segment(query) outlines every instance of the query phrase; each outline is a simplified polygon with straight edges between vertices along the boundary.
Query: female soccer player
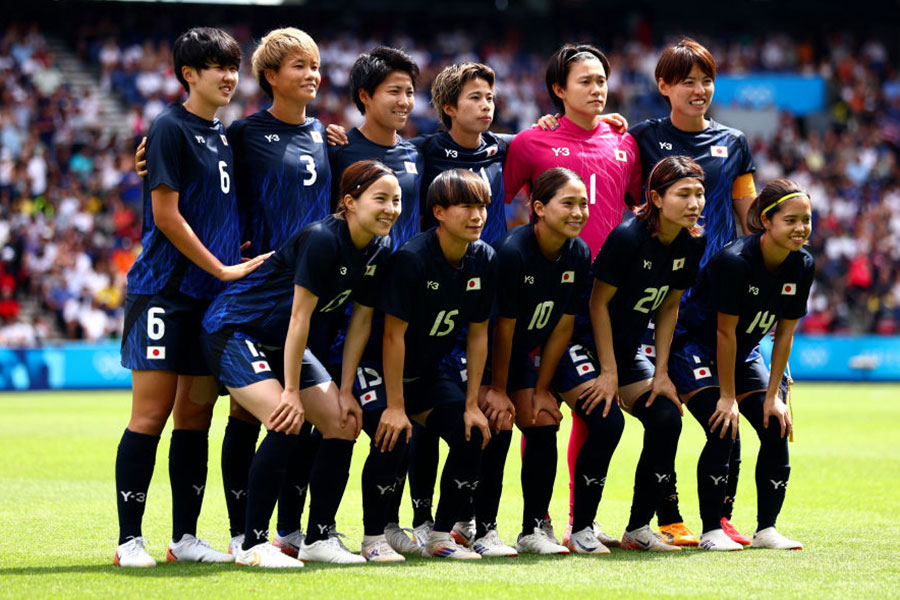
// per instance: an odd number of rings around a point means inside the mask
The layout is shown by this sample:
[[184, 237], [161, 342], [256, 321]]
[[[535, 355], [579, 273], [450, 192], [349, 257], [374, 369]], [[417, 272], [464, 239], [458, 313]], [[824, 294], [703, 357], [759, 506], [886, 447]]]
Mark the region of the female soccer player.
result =
[[[601, 118], [605, 106], [610, 65], [605, 55], [594, 46], [566, 44], [550, 58], [546, 74], [546, 84], [551, 100], [564, 115], [555, 130], [529, 129], [518, 134], [511, 143], [504, 171], [505, 198], [509, 203], [524, 185], [532, 185], [536, 178], [547, 169], [559, 166], [571, 169], [582, 178], [588, 191], [590, 215], [581, 233], [591, 250], [592, 257], [596, 256], [610, 231], [619, 223], [626, 208], [626, 196], [639, 197], [641, 185], [641, 171], [637, 145], [629, 134], [619, 133]], [[570, 479], [573, 473], [578, 447], [569, 449]], [[607, 544], [616, 544], [617, 540], [605, 535], [597, 526], [598, 539]], [[579, 435], [577, 418], [573, 423], [573, 435]], [[580, 441], [586, 433], [582, 426]]]
[[[471, 503], [472, 492], [477, 488], [482, 446], [490, 439], [488, 423], [478, 406], [478, 394], [487, 353], [487, 329], [496, 281], [496, 256], [494, 250], [479, 239], [491, 193], [485, 181], [470, 171], [455, 168], [437, 176], [428, 191], [427, 206], [438, 222], [437, 227], [415, 237], [397, 251], [391, 262], [382, 303], [386, 315], [383, 353], [385, 386], [387, 406], [381, 415], [374, 443], [389, 452], [401, 438], [409, 438], [411, 427], [407, 414], [446, 441], [450, 448], [441, 483], [441, 497], [425, 550], [431, 556], [471, 559], [481, 558], [479, 554], [455, 543], [450, 537], [451, 527]], [[457, 384], [458, 377], [441, 376], [440, 367], [445, 357], [453, 351], [456, 329], [468, 323], [466, 347], [468, 381], [464, 395]]]
[[[800, 549], [803, 544], [787, 539], [775, 530], [775, 522], [784, 500], [789, 473], [787, 437], [791, 429], [791, 417], [777, 391], [789, 356], [796, 322], [806, 313], [807, 300], [814, 273], [814, 259], [803, 247], [811, 232], [811, 203], [808, 194], [790, 180], [778, 179], [768, 184], [750, 206], [747, 223], [753, 233], [722, 249], [701, 272], [695, 291], [678, 320], [669, 368], [672, 379], [682, 399], [705, 431], [707, 440], [698, 462], [697, 477], [703, 532], [699, 546], [709, 550], [740, 550], [744, 547], [723, 533], [721, 518], [729, 468], [728, 461], [738, 429], [739, 411], [748, 419], [761, 439], [756, 471], [758, 502], [758, 526], [751, 545], [759, 548]], [[775, 326], [775, 336], [770, 373], [755, 349], [761, 338]]]
[[[567, 546], [576, 553], [605, 554], [610, 550], [598, 539], [592, 523], [604, 488], [608, 466], [625, 424], [618, 403], [645, 424], [645, 445], [636, 475], [635, 501], [641, 515], [635, 514], [622, 543], [629, 548], [635, 539], [640, 547], [651, 550], [678, 550], [661, 542], [646, 526], [655, 508], [658, 489], [651, 480], [666, 477], [674, 470], [674, 458], [681, 426], [677, 398], [666, 372], [666, 360], [682, 292], [693, 283], [706, 240], [696, 225], [704, 204], [703, 172], [696, 163], [684, 157], [670, 157], [653, 169], [647, 203], [637, 212], [637, 217], [618, 226], [608, 237], [591, 270], [595, 278], [590, 303], [591, 332], [581, 325], [560, 366], [554, 387], [586, 425], [589, 432], [575, 463], [573, 523]], [[647, 323], [654, 312], [659, 320], [661, 369], [654, 374], [653, 366], [638, 349]], [[655, 402], [658, 395], [671, 395], [671, 403]]]
[[522, 527], [516, 546], [519, 553], [568, 554], [568, 549], [551, 541], [541, 529], [550, 501], [556, 468], [556, 434], [561, 416], [549, 386], [572, 333], [575, 313], [585, 287], [590, 263], [590, 251], [586, 243], [578, 237], [589, 215], [587, 192], [581, 178], [569, 169], [553, 168], [540, 175], [535, 182], [531, 194], [532, 223], [512, 230], [497, 242], [499, 280], [497, 301], [498, 312], [493, 331], [490, 377], [482, 391], [482, 407], [497, 432], [486, 450], [482, 474], [483, 483], [476, 493], [475, 510], [477, 533], [473, 547], [485, 555], [494, 555], [504, 549], [496, 533], [496, 514], [500, 498], [503, 468], [509, 443], [513, 415], [527, 442], [522, 461], [521, 481], [524, 504]]
[[[713, 97], [716, 66], [714, 58], [706, 48], [692, 39], [686, 38], [666, 48], [660, 56], [655, 73], [659, 91], [671, 108], [669, 118], [645, 120], [628, 130], [637, 142], [646, 181], [652, 166], [667, 156], [685, 155], [696, 161], [704, 170], [707, 192], [703, 226], [708, 242], [701, 268], [725, 245], [740, 235], [735, 223], [735, 215], [744, 233], [749, 233], [746, 224], [747, 209], [756, 193], [753, 177], [755, 168], [746, 137], [741, 131], [723, 125], [706, 117]], [[697, 538], [684, 525], [678, 506], [675, 476], [667, 484], [669, 490], [658, 509], [659, 529], [664, 538], [679, 545], [697, 545]], [[728, 536], [740, 543], [749, 544], [750, 540], [738, 532], [730, 522], [736, 492], [740, 462], [740, 440], [738, 436], [733, 447], [722, 525]], [[653, 329], [648, 329], [644, 341], [649, 348], [653, 345]], [[685, 301], [693, 293], [689, 288], [684, 295]]]
[[173, 45], [174, 74], [189, 94], [186, 102], [168, 106], [151, 126], [147, 148], [151, 164], [144, 186], [143, 251], [129, 272], [122, 349], [122, 365], [132, 370], [133, 388], [132, 416], [119, 444], [116, 461], [116, 484], [120, 535], [114, 563], [121, 566], [148, 567], [156, 565], [144, 547], [141, 524], [160, 434], [174, 406], [175, 422], [170, 449], [170, 475], [173, 497], [173, 538], [167, 553], [167, 561], [229, 562], [233, 557], [216, 551], [194, 536], [206, 478], [207, 434], [216, 390], [199, 348], [199, 321], [211, 298], [223, 287], [220, 282], [238, 279], [257, 269], [267, 255], [241, 264], [237, 209], [233, 187], [232, 153], [214, 113], [229, 102], [238, 83], [239, 45], [229, 34], [214, 28], [194, 28], [181, 35]]
[[[295, 234], [264, 268], [214, 299], [202, 322], [208, 335], [207, 353], [218, 378], [235, 400], [270, 429], [254, 457], [250, 470], [245, 537], [235, 562], [256, 566], [286, 567], [302, 565], [267, 542], [267, 527], [289, 456], [298, 438], [286, 434], [297, 433], [305, 416], [324, 436], [311, 479], [311, 501], [308, 532], [300, 551], [305, 560], [342, 563], [364, 562], [363, 558], [347, 551], [336, 538], [328, 536], [347, 481], [353, 444], [361, 426], [361, 414], [351, 392], [359, 359], [368, 337], [377, 287], [391, 244], [387, 237], [400, 209], [400, 188], [394, 173], [381, 163], [366, 160], [347, 167], [341, 180], [342, 198], [338, 214], [326, 218]], [[334, 316], [340, 317], [344, 305], [352, 299], [354, 307], [344, 347], [344, 366], [340, 391], [315, 355], [329, 349]], [[283, 385], [273, 370], [283, 363]]]

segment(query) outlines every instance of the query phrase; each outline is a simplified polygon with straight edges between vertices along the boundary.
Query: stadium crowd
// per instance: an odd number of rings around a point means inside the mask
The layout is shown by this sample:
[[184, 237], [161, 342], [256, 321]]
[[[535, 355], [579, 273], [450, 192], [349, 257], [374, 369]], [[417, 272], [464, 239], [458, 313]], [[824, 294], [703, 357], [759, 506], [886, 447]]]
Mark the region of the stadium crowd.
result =
[[[33, 344], [60, 338], [95, 340], [120, 336], [126, 274], [140, 249], [141, 182], [133, 169], [133, 147], [167, 103], [181, 98], [182, 90], [171, 72], [170, 40], [144, 39], [85, 30], [78, 47], [81, 58], [98, 70], [101, 90], [115, 94], [129, 108], [129, 138], [106, 140], [101, 134], [96, 93], [77, 94], [65, 80], [40, 26], [18, 23], [0, 31], [0, 341], [4, 345]], [[837, 33], [820, 43], [773, 33], [725, 44], [706, 39], [722, 73], [767, 71], [817, 73], [827, 80], [828, 125], [822, 133], [803, 119], [785, 113], [773, 139], [751, 139], [758, 187], [782, 175], [800, 182], [812, 195], [816, 229], [811, 241], [817, 261], [816, 281], [801, 332], [896, 334], [900, 329], [900, 176], [896, 157], [900, 138], [900, 77], [882, 43]], [[495, 45], [479, 45], [468, 33], [454, 29], [425, 42], [400, 35], [377, 41], [349, 34], [318, 37], [323, 66], [323, 85], [311, 112], [324, 122], [352, 127], [361, 120], [348, 91], [348, 69], [358, 55], [382, 41], [407, 49], [422, 69], [416, 104], [406, 135], [437, 130], [440, 125], [428, 101], [428, 88], [435, 74], [448, 63], [469, 60], [485, 61], [498, 73], [495, 131], [520, 131], [553, 109], [543, 83], [546, 56], [528, 51], [514, 35]], [[632, 40], [606, 49], [612, 63], [608, 110], [622, 113], [633, 122], [668, 112], [652, 78], [660, 48]], [[235, 100], [219, 113], [225, 124], [263, 108], [266, 102], [245, 62]], [[253, 43], [253, 36], [237, 27], [236, 37], [246, 45], [245, 57]]]

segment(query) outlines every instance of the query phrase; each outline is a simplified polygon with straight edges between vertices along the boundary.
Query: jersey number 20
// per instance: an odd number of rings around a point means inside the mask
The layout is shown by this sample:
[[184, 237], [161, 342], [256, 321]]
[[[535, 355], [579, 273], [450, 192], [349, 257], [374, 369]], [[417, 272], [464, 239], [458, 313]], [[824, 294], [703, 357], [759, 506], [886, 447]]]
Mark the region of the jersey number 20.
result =
[[[659, 288], [645, 288], [644, 292], [648, 294], [643, 297], [635, 304], [634, 309], [645, 314], [656, 310], [665, 298], [670, 287], [666, 285]], [[651, 303], [651, 306], [646, 306]]]

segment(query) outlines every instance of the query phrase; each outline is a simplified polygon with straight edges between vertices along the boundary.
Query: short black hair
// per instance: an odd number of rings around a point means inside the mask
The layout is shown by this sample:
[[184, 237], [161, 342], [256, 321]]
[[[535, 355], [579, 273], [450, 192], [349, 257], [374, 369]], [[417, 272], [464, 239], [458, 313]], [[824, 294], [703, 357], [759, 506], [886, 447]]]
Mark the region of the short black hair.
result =
[[439, 206], [446, 208], [454, 205], [467, 204], [476, 204], [489, 205], [491, 201], [491, 191], [485, 180], [468, 169], [456, 168], [441, 172], [433, 181], [427, 190], [426, 209], [432, 215], [434, 207]]
[[555, 83], [565, 90], [567, 84], [567, 80], [572, 64], [595, 58], [600, 61], [608, 79], [610, 75], [610, 63], [605, 54], [593, 45], [585, 44], [565, 44], [552, 55], [549, 61], [545, 76], [546, 86], [551, 100], [560, 113], [564, 113], [564, 105], [562, 99], [558, 97], [553, 89]]
[[351, 94], [354, 103], [362, 114], [365, 114], [365, 108], [359, 96], [359, 90], [364, 88], [370, 96], [374, 94], [375, 90], [392, 72], [399, 71], [408, 73], [415, 88], [419, 69], [411, 57], [401, 50], [384, 46], [378, 46], [367, 53], [361, 54], [351, 68], [350, 77]]
[[198, 71], [216, 65], [224, 67], [240, 66], [242, 55], [241, 47], [231, 35], [220, 29], [208, 27], [198, 27], [190, 29], [179, 36], [176, 40], [173, 47], [173, 59], [175, 75], [186, 91], [190, 91], [189, 86], [182, 73], [182, 68], [186, 66], [191, 67]]

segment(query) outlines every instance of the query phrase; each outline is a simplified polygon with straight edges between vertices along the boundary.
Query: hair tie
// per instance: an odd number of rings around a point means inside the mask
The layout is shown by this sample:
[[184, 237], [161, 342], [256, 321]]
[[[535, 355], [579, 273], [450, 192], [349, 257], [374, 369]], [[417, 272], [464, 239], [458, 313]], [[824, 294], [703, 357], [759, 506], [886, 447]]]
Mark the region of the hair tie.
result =
[[804, 192], [794, 192], [783, 196], [777, 200], [761, 211], [761, 215], [766, 213], [774, 207], [784, 201], [795, 197], [802, 196], [809, 196]]

